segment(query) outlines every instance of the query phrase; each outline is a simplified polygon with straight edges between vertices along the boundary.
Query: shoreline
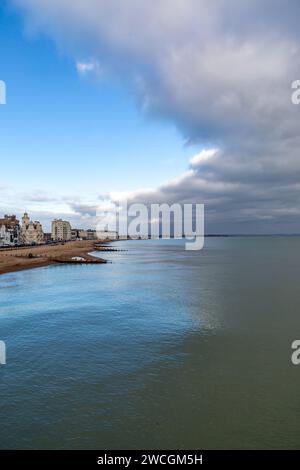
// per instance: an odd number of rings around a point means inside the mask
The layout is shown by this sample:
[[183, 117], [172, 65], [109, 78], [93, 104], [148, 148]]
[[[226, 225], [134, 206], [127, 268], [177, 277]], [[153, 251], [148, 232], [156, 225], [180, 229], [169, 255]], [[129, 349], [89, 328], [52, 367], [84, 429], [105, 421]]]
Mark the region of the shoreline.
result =
[[107, 243], [100, 240], [85, 240], [81, 241], [71, 241], [55, 245], [41, 245], [15, 248], [11, 248], [0, 250], [0, 275], [12, 272], [16, 272], [28, 269], [64, 264], [106, 264], [107, 260], [91, 255], [91, 251], [106, 251], [105, 247], [100, 248], [96, 245]]

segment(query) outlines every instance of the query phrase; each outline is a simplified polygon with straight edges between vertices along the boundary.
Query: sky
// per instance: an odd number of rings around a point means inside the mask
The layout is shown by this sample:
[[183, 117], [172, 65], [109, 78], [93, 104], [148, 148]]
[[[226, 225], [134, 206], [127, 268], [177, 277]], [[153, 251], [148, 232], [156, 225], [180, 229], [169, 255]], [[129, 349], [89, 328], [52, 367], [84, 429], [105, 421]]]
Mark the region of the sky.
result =
[[121, 192], [132, 202], [157, 203], [205, 203], [206, 233], [300, 233], [300, 158], [300, 107], [291, 102], [291, 83], [300, 78], [299, 17], [300, 3], [296, 0], [243, 0], [152, 0], [3, 0], [0, 7], [0, 79], [6, 82], [8, 103], [0, 108], [0, 213], [16, 213], [19, 218], [26, 209], [33, 219], [39, 219], [47, 232], [54, 217], [64, 217], [77, 227], [93, 227], [96, 208], [105, 200], [115, 200]]

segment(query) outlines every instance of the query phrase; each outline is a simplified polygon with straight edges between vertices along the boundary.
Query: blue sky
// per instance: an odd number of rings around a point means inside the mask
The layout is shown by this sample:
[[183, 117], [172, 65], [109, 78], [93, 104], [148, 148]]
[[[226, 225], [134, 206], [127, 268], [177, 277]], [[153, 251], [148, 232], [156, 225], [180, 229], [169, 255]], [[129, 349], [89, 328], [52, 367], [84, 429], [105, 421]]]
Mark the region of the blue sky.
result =
[[[34, 201], [22, 201], [22, 194], [32, 194], [47, 193], [70, 197], [78, 194], [91, 200], [99, 194], [115, 191], [127, 191], [156, 186], [184, 170], [194, 149], [185, 145], [183, 137], [176, 129], [174, 124], [162, 119], [156, 120], [138, 111], [135, 96], [122, 85], [122, 81], [111, 75], [104, 75], [100, 78], [79, 73], [74, 58], [69, 56], [43, 33], [32, 33], [27, 30], [22, 13], [7, 5], [0, 7], [0, 28], [1, 32], [0, 51], [0, 78], [7, 83], [7, 105], [0, 108], [1, 150], [1, 185], [15, 193], [15, 209], [42, 211], [43, 207]], [[10, 197], [6, 205], [2, 199], [2, 210], [13, 209]]]
[[154, 1], [142, 0], [4, 0], [0, 8], [0, 79], [7, 83], [7, 105], [0, 107], [0, 212], [16, 212], [19, 217], [25, 208], [35, 218], [40, 219], [47, 230], [54, 215], [68, 218], [73, 225], [93, 226], [95, 207], [104, 193], [113, 201], [117, 192], [126, 192], [129, 200], [150, 203], [205, 203], [206, 232], [229, 233], [300, 233], [300, 132], [299, 119], [300, 107], [291, 103], [291, 83], [300, 78], [300, 33], [296, 19], [300, 16], [300, 0], [289, 0], [289, 9], [283, 0], [171, 0]]

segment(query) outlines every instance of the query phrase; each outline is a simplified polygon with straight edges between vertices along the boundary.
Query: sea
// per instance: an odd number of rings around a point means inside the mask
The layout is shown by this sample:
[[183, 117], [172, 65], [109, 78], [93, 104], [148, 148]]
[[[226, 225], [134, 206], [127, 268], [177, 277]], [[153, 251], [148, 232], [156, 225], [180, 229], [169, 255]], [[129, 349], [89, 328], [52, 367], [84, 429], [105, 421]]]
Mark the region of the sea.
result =
[[114, 242], [112, 246], [122, 251], [95, 254], [110, 261], [102, 265], [59, 265], [0, 275], [0, 339], [6, 343], [6, 365], [0, 365], [0, 449], [295, 449], [300, 447], [300, 367], [292, 363], [292, 343], [300, 337], [300, 237], [279, 237], [207, 237], [202, 251], [186, 251], [183, 240], [143, 240]]

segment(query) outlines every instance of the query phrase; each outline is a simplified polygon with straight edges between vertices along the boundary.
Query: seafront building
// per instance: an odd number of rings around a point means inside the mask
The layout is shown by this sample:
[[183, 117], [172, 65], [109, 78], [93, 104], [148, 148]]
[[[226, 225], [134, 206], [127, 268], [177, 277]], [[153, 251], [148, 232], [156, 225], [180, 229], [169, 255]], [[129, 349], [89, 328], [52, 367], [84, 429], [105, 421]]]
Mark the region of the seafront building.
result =
[[44, 233], [42, 225], [39, 221], [32, 221], [27, 213], [25, 212], [22, 218], [22, 224], [21, 226], [15, 215], [6, 215], [2, 218], [0, 218], [0, 246], [12, 246], [21, 244], [28, 245], [37, 245], [47, 243], [54, 241], [85, 240], [95, 240], [99, 239], [103, 240], [118, 239], [119, 237], [117, 232], [106, 230], [100, 232], [93, 229], [72, 229], [70, 222], [60, 219], [52, 220], [51, 233]]
[[88, 229], [86, 230], [80, 230], [79, 233], [79, 238], [83, 239], [84, 240], [95, 240], [97, 239], [97, 235], [96, 230]]
[[98, 231], [97, 234], [98, 238], [102, 240], [107, 240], [114, 239], [112, 240], [119, 239], [119, 235], [118, 232], [110, 230], [104, 230], [102, 231]]
[[55, 219], [52, 223], [52, 228], [51, 232], [52, 236], [52, 240], [57, 241], [67, 241], [71, 240], [72, 236], [72, 231], [70, 223], [68, 221], [64, 221], [61, 219]]
[[20, 224], [15, 215], [5, 215], [4, 218], [0, 218], [0, 246], [13, 246], [19, 244], [21, 240], [20, 236], [21, 234]]
[[71, 240], [78, 240], [80, 239], [79, 235], [79, 231], [81, 230], [77, 229], [71, 229]]
[[71, 239], [74, 240], [96, 240], [97, 238], [97, 234], [96, 230], [88, 229], [72, 229], [71, 232]]
[[52, 240], [52, 234], [50, 233], [44, 233], [44, 242], [47, 243], [51, 242]]
[[40, 222], [38, 221], [31, 221], [27, 213], [24, 213], [24, 216], [22, 217], [21, 240], [23, 244], [31, 245], [36, 244], [43, 244], [44, 242], [44, 235], [42, 226]]
[[118, 237], [118, 233], [114, 231], [97, 231], [93, 229], [72, 229], [71, 234], [72, 240], [95, 240], [100, 239], [104, 240], [113, 239], [117, 239]]

